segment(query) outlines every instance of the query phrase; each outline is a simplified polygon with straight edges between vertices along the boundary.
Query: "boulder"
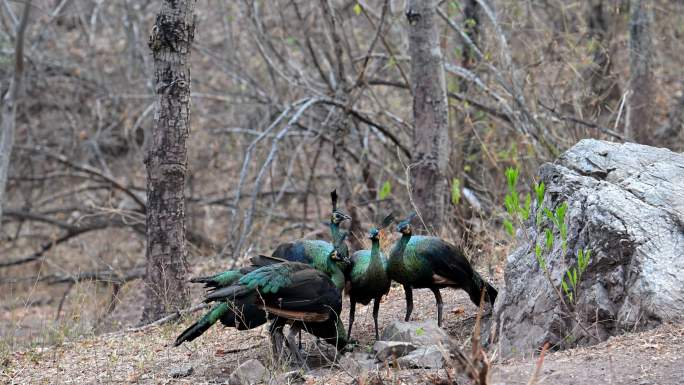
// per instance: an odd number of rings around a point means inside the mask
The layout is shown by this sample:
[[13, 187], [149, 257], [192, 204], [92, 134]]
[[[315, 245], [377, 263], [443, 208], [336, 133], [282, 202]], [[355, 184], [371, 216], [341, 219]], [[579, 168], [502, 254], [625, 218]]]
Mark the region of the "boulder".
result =
[[416, 346], [411, 343], [407, 342], [399, 341], [384, 341], [376, 341], [373, 347], [373, 351], [375, 352], [375, 359], [381, 362], [392, 356], [399, 357], [403, 356], [416, 349]]
[[[553, 163], [544, 164], [540, 169], [541, 180], [546, 184], [546, 193], [542, 206], [553, 210], [567, 201], [567, 249], [563, 252], [558, 231], [554, 231], [555, 242], [551, 251], [544, 253], [548, 274], [544, 273], [535, 256], [535, 244], [544, 245], [544, 228], [554, 228], [550, 221], [544, 218], [539, 226], [534, 222], [536, 202], [529, 220], [518, 234], [519, 247], [507, 258], [505, 270], [505, 288], [496, 300], [494, 325], [504, 357], [519, 354], [527, 354], [547, 343], [562, 348], [593, 344], [626, 330], [640, 330], [656, 326], [664, 322], [676, 322], [684, 318], [684, 156], [664, 149], [629, 143], [621, 144], [595, 140], [582, 140]], [[577, 286], [576, 294], [572, 300], [562, 291], [562, 279], [577, 262], [577, 251], [591, 249], [591, 259]]]
[[444, 355], [441, 349], [436, 346], [428, 346], [426, 347], [420, 348], [413, 351], [408, 354], [397, 359], [397, 362], [400, 367], [407, 368], [416, 368], [439, 369], [443, 367], [444, 363]]
[[238, 366], [230, 376], [229, 383], [231, 385], [255, 385], [264, 382], [268, 377], [268, 372], [261, 362], [255, 359], [251, 359]]
[[449, 337], [445, 331], [437, 326], [436, 321], [411, 322], [397, 321], [393, 322], [384, 329], [381, 336], [381, 340], [386, 341], [398, 341], [407, 342], [419, 346], [440, 345], [449, 346]]

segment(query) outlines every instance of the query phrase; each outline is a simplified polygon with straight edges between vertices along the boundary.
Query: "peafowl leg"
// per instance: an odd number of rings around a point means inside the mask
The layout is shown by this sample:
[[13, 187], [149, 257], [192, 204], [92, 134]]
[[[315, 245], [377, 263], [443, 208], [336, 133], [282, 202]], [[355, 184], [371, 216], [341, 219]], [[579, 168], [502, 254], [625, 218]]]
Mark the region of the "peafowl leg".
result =
[[356, 302], [353, 300], [350, 301], [349, 321], [349, 325], [347, 339], [351, 341], [351, 336], [352, 326], [354, 321]]
[[376, 341], [380, 339], [379, 337], [378, 324], [378, 319], [380, 303], [381, 298], [379, 297], [374, 299], [373, 314], [375, 330], [375, 333]]
[[299, 365], [303, 367], [304, 369], [308, 370], [306, 362], [301, 352], [297, 347], [296, 339], [296, 335], [301, 332], [300, 326], [292, 325], [288, 334], [286, 341], [287, 345], [293, 356]]
[[405, 293], [406, 303], [406, 313], [405, 320], [407, 323], [410, 319], [411, 314], [413, 310], [413, 301], [412, 290], [411, 286], [407, 285], [403, 285]]
[[434, 294], [436, 300], [438, 316], [438, 326], [441, 327], [442, 325], [443, 303], [441, 295], [439, 288], [431, 288], [431, 289]]
[[283, 332], [283, 326], [276, 320], [271, 323], [269, 329], [269, 333], [271, 337], [272, 349], [274, 357], [274, 360], [278, 361], [281, 357], [281, 355], [284, 337]]
[[302, 336], [301, 329], [299, 330], [298, 341], [298, 347], [301, 351], [302, 347]]

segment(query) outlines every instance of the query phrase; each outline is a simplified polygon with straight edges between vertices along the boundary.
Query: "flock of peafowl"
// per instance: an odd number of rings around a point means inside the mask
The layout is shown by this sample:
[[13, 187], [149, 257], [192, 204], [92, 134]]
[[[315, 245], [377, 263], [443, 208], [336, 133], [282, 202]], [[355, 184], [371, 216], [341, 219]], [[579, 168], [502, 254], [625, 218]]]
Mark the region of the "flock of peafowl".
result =
[[[274, 357], [281, 357], [284, 343], [301, 366], [306, 364], [294, 337], [303, 330], [334, 346], [341, 352], [349, 349], [356, 303], [368, 304], [373, 300], [373, 314], [376, 339], [379, 339], [378, 317], [381, 298], [389, 292], [391, 282], [396, 281], [404, 287], [406, 302], [405, 322], [410, 319], [413, 308], [412, 289], [417, 288], [429, 288], [435, 295], [438, 313], [438, 326], [442, 325], [442, 301], [440, 289], [448, 287], [466, 290], [474, 304], [479, 305], [481, 296], [493, 305], [498, 291], [484, 280], [472, 267], [461, 249], [437, 237], [412, 235], [411, 222], [415, 213], [399, 222], [396, 229], [401, 235], [387, 258], [380, 249], [379, 231], [394, 222], [392, 214], [387, 215], [379, 227], [370, 229], [371, 250], [358, 250], [350, 256], [345, 241], [347, 233], [340, 229], [340, 223], [352, 219], [337, 208], [337, 195], [335, 191], [331, 192], [332, 208], [330, 223], [332, 243], [320, 240], [298, 240], [279, 245], [270, 257], [261, 255], [251, 258], [249, 266], [205, 277], [194, 278], [190, 282], [203, 283], [208, 290], [205, 302], [216, 303], [203, 317], [185, 330], [175, 341], [175, 346], [196, 339], [219, 320], [225, 326], [243, 330], [252, 329], [271, 321], [269, 329]], [[345, 331], [341, 318], [343, 290], [350, 296], [349, 329]], [[286, 337], [283, 332], [285, 324], [291, 326]]]

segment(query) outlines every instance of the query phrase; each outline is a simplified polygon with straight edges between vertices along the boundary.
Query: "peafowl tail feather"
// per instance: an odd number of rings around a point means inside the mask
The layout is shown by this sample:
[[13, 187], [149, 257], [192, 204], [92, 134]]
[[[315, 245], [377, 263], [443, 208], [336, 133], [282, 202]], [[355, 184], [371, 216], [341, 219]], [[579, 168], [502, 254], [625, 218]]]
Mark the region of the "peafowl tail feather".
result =
[[198, 321], [193, 324], [189, 327], [179, 336], [174, 343], [174, 346], [178, 346], [186, 341], [191, 341], [200, 336], [222, 317], [225, 313], [230, 311], [227, 303], [223, 302], [215, 306]]

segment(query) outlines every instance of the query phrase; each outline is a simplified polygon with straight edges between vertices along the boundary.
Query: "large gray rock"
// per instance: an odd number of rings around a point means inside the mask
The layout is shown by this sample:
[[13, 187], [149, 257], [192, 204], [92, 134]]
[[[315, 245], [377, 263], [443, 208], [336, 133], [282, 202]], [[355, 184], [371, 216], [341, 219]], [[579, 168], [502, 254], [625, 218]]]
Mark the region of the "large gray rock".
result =
[[445, 331], [437, 326], [436, 321], [410, 322], [398, 321], [394, 321], [384, 329], [381, 336], [381, 340], [386, 341], [399, 341], [408, 342], [418, 346], [438, 345], [449, 346], [449, 337]]
[[246, 361], [236, 368], [234, 372], [230, 375], [229, 384], [232, 385], [254, 385], [259, 384], [267, 380], [269, 375], [267, 370], [259, 360], [251, 359]]
[[[684, 319], [684, 156], [667, 150], [629, 143], [619, 144], [593, 140], [582, 140], [552, 164], [544, 164], [540, 169], [540, 176], [546, 187], [545, 207], [554, 209], [566, 200], [569, 206], [567, 216], [568, 230], [567, 252], [563, 253], [557, 231], [553, 249], [546, 257], [551, 284], [539, 266], [534, 253], [535, 242], [543, 244], [543, 230], [538, 231], [532, 219], [518, 235], [521, 246], [508, 257], [505, 270], [506, 285], [496, 302], [494, 327], [499, 335], [503, 355], [526, 354], [548, 342], [561, 347], [592, 344], [626, 330], [638, 330], [655, 326], [663, 322]], [[576, 261], [577, 249], [589, 248], [592, 252], [591, 261], [580, 281], [575, 305], [568, 309], [561, 304], [558, 293], [563, 275]], [[544, 220], [542, 228], [550, 226], [549, 220]]]
[[444, 361], [444, 354], [442, 350], [436, 346], [429, 346], [417, 349], [404, 356], [397, 359], [397, 362], [400, 367], [407, 368], [416, 368], [439, 369], [443, 367]]

